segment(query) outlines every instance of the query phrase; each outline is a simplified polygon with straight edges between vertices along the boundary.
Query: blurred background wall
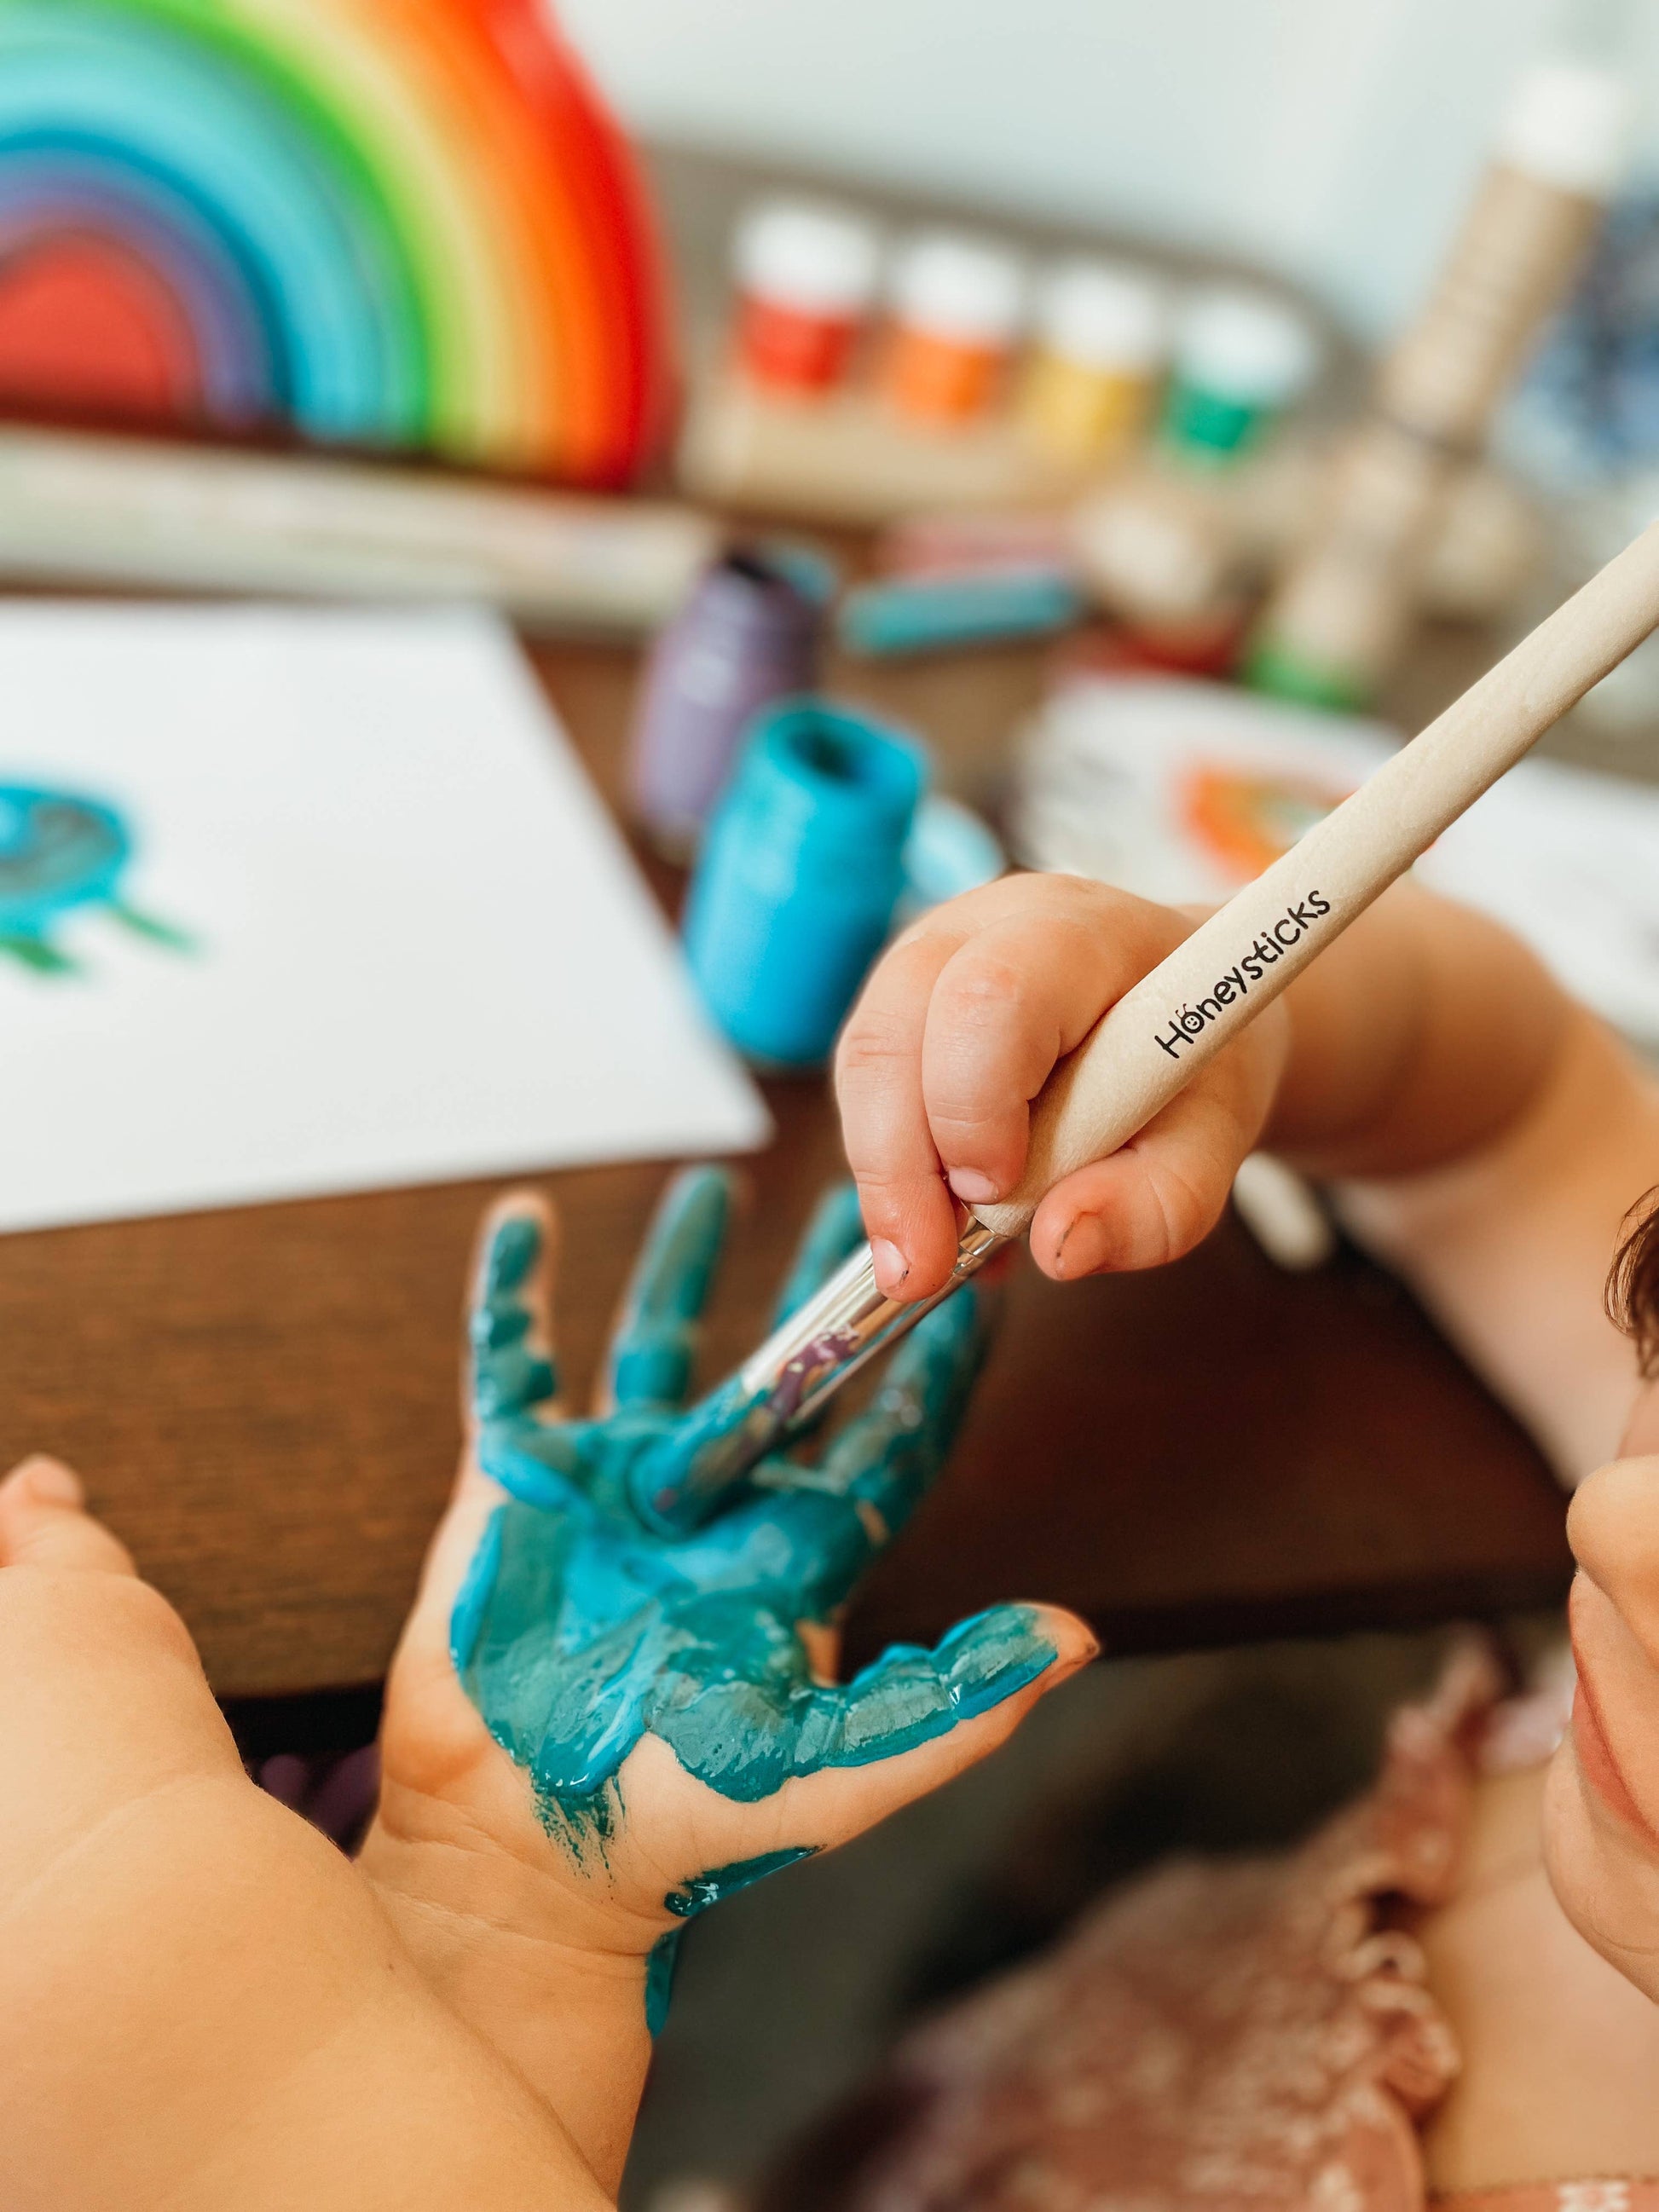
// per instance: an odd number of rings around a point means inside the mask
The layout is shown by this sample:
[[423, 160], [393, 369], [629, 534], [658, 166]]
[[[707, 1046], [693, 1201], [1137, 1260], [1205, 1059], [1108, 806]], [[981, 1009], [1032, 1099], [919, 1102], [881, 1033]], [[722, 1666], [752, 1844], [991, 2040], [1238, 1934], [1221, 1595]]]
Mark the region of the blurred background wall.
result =
[[1644, 167], [1659, 167], [1659, 6], [1648, 0], [562, 0], [561, 17], [630, 124], [657, 140], [774, 156], [832, 175], [900, 183], [1139, 232], [1150, 239], [1234, 250], [1314, 287], [1361, 337], [1379, 337], [1420, 297], [1516, 72], [1551, 34], [1605, 34], [1613, 16], [1644, 87]]

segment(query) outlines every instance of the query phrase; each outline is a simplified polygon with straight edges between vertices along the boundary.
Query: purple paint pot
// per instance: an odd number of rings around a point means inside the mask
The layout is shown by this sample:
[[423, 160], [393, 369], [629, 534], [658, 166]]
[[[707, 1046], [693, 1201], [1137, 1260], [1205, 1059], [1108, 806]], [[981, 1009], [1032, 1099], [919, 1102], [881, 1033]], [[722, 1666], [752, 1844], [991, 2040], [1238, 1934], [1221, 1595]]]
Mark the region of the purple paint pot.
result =
[[674, 860], [688, 860], [696, 850], [747, 728], [759, 711], [778, 700], [810, 691], [814, 686], [823, 617], [836, 580], [830, 564], [802, 547], [757, 544], [732, 550], [704, 573], [677, 615], [660, 635], [647, 661], [636, 707], [630, 768], [631, 798], [637, 819], [658, 848]]

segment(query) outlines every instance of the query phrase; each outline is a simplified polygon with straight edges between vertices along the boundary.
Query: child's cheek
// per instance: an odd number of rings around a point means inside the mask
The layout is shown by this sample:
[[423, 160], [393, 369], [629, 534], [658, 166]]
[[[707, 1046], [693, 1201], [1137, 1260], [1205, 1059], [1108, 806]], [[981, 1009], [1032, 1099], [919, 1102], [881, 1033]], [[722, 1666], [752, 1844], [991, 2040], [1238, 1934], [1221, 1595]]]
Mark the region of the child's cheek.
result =
[[1571, 1727], [1574, 1748], [1581, 1774], [1603, 1806], [1659, 1854], [1659, 1836], [1638, 1804], [1611, 1750], [1597, 1708], [1583, 1677], [1574, 1697]]
[[1572, 1741], [1579, 1771], [1601, 1807], [1619, 1821], [1659, 1867], [1659, 1673], [1619, 1607], [1583, 1570], [1575, 1579], [1569, 1604], [1569, 1622], [1578, 1680], [1572, 1715]]

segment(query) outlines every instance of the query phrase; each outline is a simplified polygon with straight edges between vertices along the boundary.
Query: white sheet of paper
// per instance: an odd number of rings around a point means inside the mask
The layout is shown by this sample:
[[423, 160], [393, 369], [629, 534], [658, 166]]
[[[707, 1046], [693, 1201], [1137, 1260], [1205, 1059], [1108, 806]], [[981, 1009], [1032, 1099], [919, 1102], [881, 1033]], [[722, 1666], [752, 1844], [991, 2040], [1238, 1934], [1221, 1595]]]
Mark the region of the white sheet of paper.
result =
[[[601, 1162], [738, 1152], [764, 1142], [770, 1125], [757, 1092], [700, 1013], [673, 939], [507, 630], [486, 616], [16, 603], [0, 607], [0, 785], [79, 793], [115, 806], [134, 839], [118, 902], [193, 940], [185, 951], [136, 933], [108, 903], [67, 908], [43, 931], [75, 970], [46, 974], [0, 952], [0, 1230]], [[8, 809], [0, 793], [0, 864], [8, 851]]]

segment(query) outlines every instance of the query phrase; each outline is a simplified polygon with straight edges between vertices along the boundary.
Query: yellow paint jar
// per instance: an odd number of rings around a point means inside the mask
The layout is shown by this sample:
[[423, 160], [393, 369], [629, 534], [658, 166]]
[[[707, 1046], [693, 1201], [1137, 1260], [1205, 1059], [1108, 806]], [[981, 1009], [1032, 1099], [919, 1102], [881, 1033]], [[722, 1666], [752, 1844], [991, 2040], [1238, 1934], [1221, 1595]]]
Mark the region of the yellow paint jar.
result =
[[1018, 412], [1023, 428], [1033, 444], [1059, 462], [1085, 465], [1107, 459], [1138, 438], [1148, 425], [1168, 352], [1168, 313], [1163, 288], [1146, 273], [1124, 264], [1080, 259], [1059, 264], [1045, 273], [1036, 290], [1034, 348], [1022, 382]]

